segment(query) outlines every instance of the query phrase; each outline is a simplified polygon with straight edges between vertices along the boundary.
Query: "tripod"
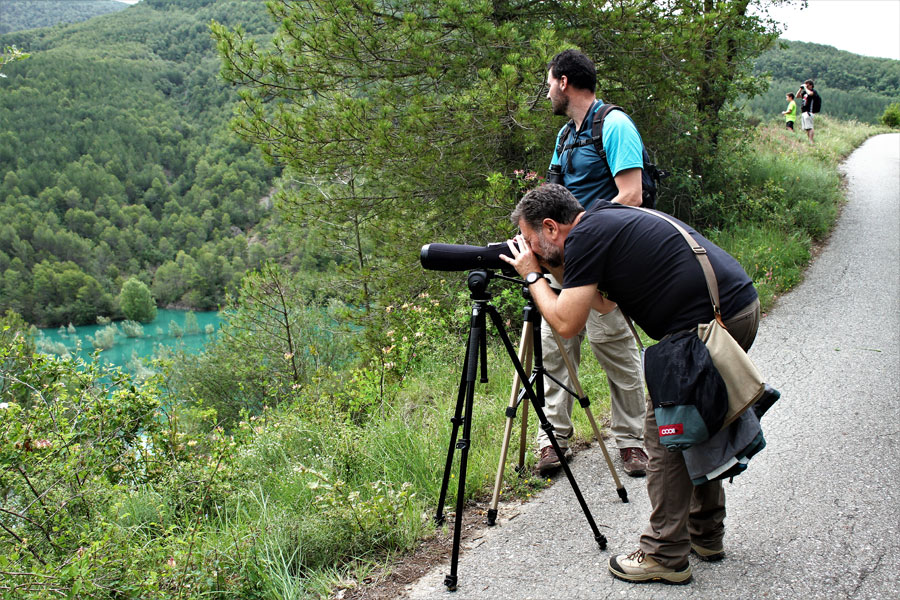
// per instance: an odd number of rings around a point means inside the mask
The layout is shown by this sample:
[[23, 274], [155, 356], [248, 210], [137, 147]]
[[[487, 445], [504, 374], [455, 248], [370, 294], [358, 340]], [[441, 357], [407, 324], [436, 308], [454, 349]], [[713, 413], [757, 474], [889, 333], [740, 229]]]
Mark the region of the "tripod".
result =
[[[532, 384], [543, 375], [550, 378], [571, 395], [577, 398], [589, 421], [593, 432], [603, 452], [604, 457], [615, 484], [618, 495], [624, 504], [628, 502], [627, 491], [622, 484], [616, 472], [610, 456], [601, 436], [599, 428], [590, 408], [590, 403], [581, 386], [573, 363], [565, 349], [561, 338], [557, 332], [551, 328], [558, 350], [566, 366], [574, 391], [566, 386], [562, 382], [543, 370], [542, 365], [536, 367], [529, 380]], [[524, 398], [525, 388], [521, 387], [520, 375], [516, 373], [513, 380], [509, 405], [506, 412], [507, 419], [491, 505], [487, 513], [487, 525], [492, 526], [496, 523], [497, 509], [513, 424], [517, 408]], [[528, 286], [522, 289], [527, 302], [523, 310], [523, 325], [518, 358], [525, 366], [526, 373], [530, 369], [533, 347], [536, 356], [540, 351], [540, 314], [534, 304]], [[523, 473], [528, 431], [527, 404], [524, 404], [522, 410], [521, 433], [518, 464], [515, 471]], [[543, 391], [542, 379], [539, 387]], [[557, 456], [563, 456], [557, 449]]]
[[[491, 295], [487, 289], [491, 278], [497, 276], [490, 270], [477, 270], [469, 273], [467, 281], [473, 303], [470, 322], [470, 329], [454, 415], [451, 419], [452, 430], [435, 520], [439, 525], [444, 522], [444, 509], [455, 449], [460, 451], [460, 460], [450, 574], [445, 577], [444, 583], [449, 591], [456, 591], [458, 578], [457, 574], [464, 505], [466, 472], [471, 430], [475, 383], [480, 358], [482, 368], [481, 383], [487, 383], [487, 359], [486, 314], [489, 314], [520, 380], [526, 382], [524, 394], [528, 396], [541, 425], [558, 455], [562, 457], [562, 451], [553, 432], [553, 428], [543, 412], [543, 378], [539, 376], [529, 380], [507, 334], [498, 311], [490, 303]], [[567, 463], [563, 461], [562, 466], [601, 550], [606, 548], [607, 540], [599, 531]], [[543, 374], [541, 349], [538, 337], [534, 351], [535, 375]], [[539, 328], [540, 315], [531, 302], [531, 312], [538, 314], [534, 318]], [[517, 279], [498, 276], [502, 279], [519, 283]], [[462, 437], [457, 438], [462, 425]]]

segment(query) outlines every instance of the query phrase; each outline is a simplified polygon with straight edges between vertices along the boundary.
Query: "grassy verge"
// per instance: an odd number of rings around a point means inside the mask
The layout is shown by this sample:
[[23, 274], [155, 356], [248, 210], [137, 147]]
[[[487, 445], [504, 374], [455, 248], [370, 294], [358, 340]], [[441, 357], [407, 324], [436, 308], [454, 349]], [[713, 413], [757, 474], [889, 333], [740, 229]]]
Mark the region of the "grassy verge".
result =
[[834, 224], [843, 200], [842, 180], [838, 172], [838, 164], [867, 138], [875, 134], [890, 132], [889, 128], [832, 119], [823, 114], [816, 117], [815, 144], [809, 144], [804, 132], [789, 132], [779, 120], [761, 124], [749, 145], [734, 152], [743, 166], [737, 172], [735, 191], [724, 200], [722, 226], [705, 232], [711, 240], [737, 258], [754, 281], [764, 310], [770, 309], [776, 298], [799, 283], [808, 264], [814, 244], [825, 240]]

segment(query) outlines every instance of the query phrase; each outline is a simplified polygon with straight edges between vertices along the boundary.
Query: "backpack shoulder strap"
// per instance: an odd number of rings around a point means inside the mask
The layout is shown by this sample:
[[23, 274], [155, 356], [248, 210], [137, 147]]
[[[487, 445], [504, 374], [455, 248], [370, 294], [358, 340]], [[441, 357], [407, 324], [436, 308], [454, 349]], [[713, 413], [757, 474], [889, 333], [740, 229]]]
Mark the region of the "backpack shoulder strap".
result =
[[571, 127], [574, 123], [574, 120], [569, 120], [563, 127], [559, 132], [557, 138], [558, 141], [555, 153], [557, 157], [561, 157], [562, 153], [565, 148], [565, 143], [570, 136]]
[[592, 126], [592, 139], [596, 152], [606, 161], [606, 152], [603, 143], [603, 136], [602, 132], [605, 119], [608, 114], [614, 110], [619, 110], [624, 112], [624, 109], [619, 106], [609, 103], [605, 103], [599, 108], [595, 114]]

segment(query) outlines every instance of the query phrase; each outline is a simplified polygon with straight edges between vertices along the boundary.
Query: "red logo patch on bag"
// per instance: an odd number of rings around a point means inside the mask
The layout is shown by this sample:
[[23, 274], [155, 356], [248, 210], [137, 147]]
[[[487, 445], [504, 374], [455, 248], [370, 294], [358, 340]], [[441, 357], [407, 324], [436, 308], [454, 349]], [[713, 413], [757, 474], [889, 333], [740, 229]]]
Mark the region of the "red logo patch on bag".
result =
[[684, 432], [683, 428], [683, 424], [679, 423], [678, 424], [666, 425], [659, 427], [659, 436], [662, 437], [673, 435], [680, 435]]

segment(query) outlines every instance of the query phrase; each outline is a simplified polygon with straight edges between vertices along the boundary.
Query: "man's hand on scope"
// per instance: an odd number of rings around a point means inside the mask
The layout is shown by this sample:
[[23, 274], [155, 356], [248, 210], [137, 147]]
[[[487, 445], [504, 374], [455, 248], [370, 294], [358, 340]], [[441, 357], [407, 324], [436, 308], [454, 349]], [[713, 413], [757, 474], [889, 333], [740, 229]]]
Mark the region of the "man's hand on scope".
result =
[[[513, 266], [520, 276], [524, 278], [528, 273], [541, 271], [541, 265], [538, 256], [533, 251], [531, 247], [525, 239], [523, 235], [519, 234], [512, 240], [507, 240], [507, 244], [513, 257], [501, 254], [500, 259]], [[560, 267], [560, 275], [562, 275], [562, 270]]]

